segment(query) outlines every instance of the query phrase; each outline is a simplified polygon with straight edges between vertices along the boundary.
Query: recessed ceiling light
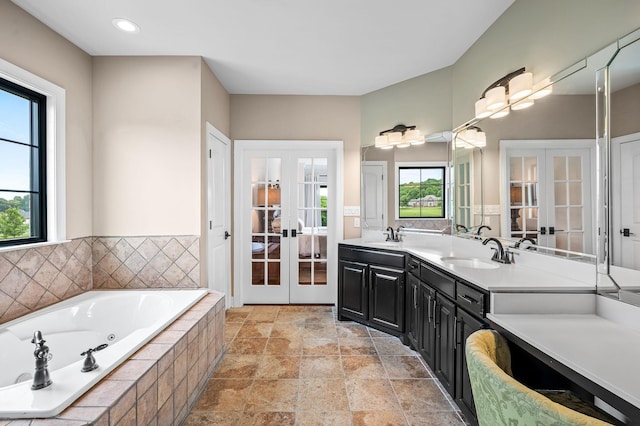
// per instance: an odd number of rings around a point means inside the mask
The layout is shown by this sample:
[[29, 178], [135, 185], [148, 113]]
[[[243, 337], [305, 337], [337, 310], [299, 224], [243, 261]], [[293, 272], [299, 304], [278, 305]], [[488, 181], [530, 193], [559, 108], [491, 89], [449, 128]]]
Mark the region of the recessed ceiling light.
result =
[[129, 33], [137, 33], [140, 31], [140, 27], [138, 25], [131, 21], [127, 19], [119, 18], [117, 18], [112, 20], [113, 25], [120, 30]]

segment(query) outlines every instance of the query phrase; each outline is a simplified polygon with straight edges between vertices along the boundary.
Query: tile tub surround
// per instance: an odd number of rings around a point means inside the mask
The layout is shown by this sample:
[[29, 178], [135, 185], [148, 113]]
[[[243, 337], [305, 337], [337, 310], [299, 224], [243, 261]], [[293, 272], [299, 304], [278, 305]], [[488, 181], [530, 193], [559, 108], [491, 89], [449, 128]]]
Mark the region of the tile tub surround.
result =
[[199, 248], [200, 240], [198, 236], [143, 236], [139, 237], [94, 237], [92, 246], [93, 262], [93, 289], [100, 289], [176, 288], [174, 287], [195, 288], [200, 287], [200, 259]]
[[229, 309], [226, 314], [225, 337], [227, 351], [186, 421], [184, 426], [291, 425], [327, 425], [331, 426], [397, 425], [463, 426], [463, 422], [456, 408], [416, 352], [403, 345], [397, 338], [356, 323], [337, 321], [333, 307], [286, 305], [282, 306], [249, 306]]
[[118, 368], [55, 418], [27, 420], [0, 420], [0, 426], [11, 425], [53, 426], [84, 425], [179, 425], [187, 416], [222, 356], [224, 349], [224, 294], [213, 292], [201, 300], [149, 343], [134, 354]]
[[92, 238], [79, 238], [65, 243], [39, 246], [41, 247], [13, 250], [0, 252], [0, 323], [4, 323], [24, 315], [92, 289]]

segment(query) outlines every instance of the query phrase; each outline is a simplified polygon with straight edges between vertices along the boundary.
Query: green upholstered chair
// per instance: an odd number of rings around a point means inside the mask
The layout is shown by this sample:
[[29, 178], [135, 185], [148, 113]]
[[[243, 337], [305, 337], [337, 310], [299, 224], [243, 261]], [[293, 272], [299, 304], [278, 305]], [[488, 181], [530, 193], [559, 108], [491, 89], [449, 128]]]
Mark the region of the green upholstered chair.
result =
[[539, 426], [566, 426], [570, 425], [591, 426], [612, 425], [606, 422], [570, 409], [557, 403], [520, 383], [512, 377], [510, 352], [506, 340], [498, 332], [491, 330], [479, 330], [471, 335], [466, 342], [466, 358], [477, 415], [480, 426], [522, 426], [526, 425]]

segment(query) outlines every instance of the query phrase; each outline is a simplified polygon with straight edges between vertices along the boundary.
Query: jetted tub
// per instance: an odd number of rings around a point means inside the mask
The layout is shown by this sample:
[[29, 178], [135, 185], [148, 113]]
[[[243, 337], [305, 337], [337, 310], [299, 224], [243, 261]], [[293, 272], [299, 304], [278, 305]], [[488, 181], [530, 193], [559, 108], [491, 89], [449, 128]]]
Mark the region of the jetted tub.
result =
[[[63, 410], [208, 293], [205, 289], [190, 290], [154, 290], [90, 291], [7, 323], [0, 325], [0, 418], [27, 418], [56, 416]], [[40, 330], [52, 356], [48, 364], [52, 384], [44, 389], [31, 390], [32, 378], [35, 368], [34, 345], [31, 341], [36, 330]], [[107, 348], [93, 353], [100, 368], [90, 372], [81, 372], [84, 360], [80, 353], [104, 343], [108, 344]]]

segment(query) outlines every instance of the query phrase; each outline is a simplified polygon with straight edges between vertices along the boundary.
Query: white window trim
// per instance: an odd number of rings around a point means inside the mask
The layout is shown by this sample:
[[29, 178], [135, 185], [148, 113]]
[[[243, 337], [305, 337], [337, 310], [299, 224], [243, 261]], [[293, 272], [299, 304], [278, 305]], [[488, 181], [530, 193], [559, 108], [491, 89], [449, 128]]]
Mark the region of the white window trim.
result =
[[66, 176], [65, 159], [66, 129], [65, 125], [66, 117], [66, 90], [34, 74], [4, 60], [0, 58], [0, 77], [46, 96], [47, 103], [46, 116], [46, 145], [47, 219], [47, 241], [39, 243], [18, 245], [2, 247], [1, 251], [28, 248], [55, 243], [60, 243], [66, 241]]
[[[448, 213], [450, 196], [449, 192], [450, 182], [446, 182], [449, 177], [449, 166], [447, 162], [440, 161], [440, 162], [395, 162], [394, 189], [393, 188], [395, 201], [394, 204], [395, 219], [396, 221], [403, 220], [418, 220], [423, 221], [446, 220], [449, 218]], [[399, 218], [399, 193], [398, 189], [399, 185], [398, 181], [399, 171], [400, 167], [444, 167], [444, 173], [445, 183], [444, 188], [445, 200], [443, 201], [444, 211], [444, 217], [440, 218]]]

